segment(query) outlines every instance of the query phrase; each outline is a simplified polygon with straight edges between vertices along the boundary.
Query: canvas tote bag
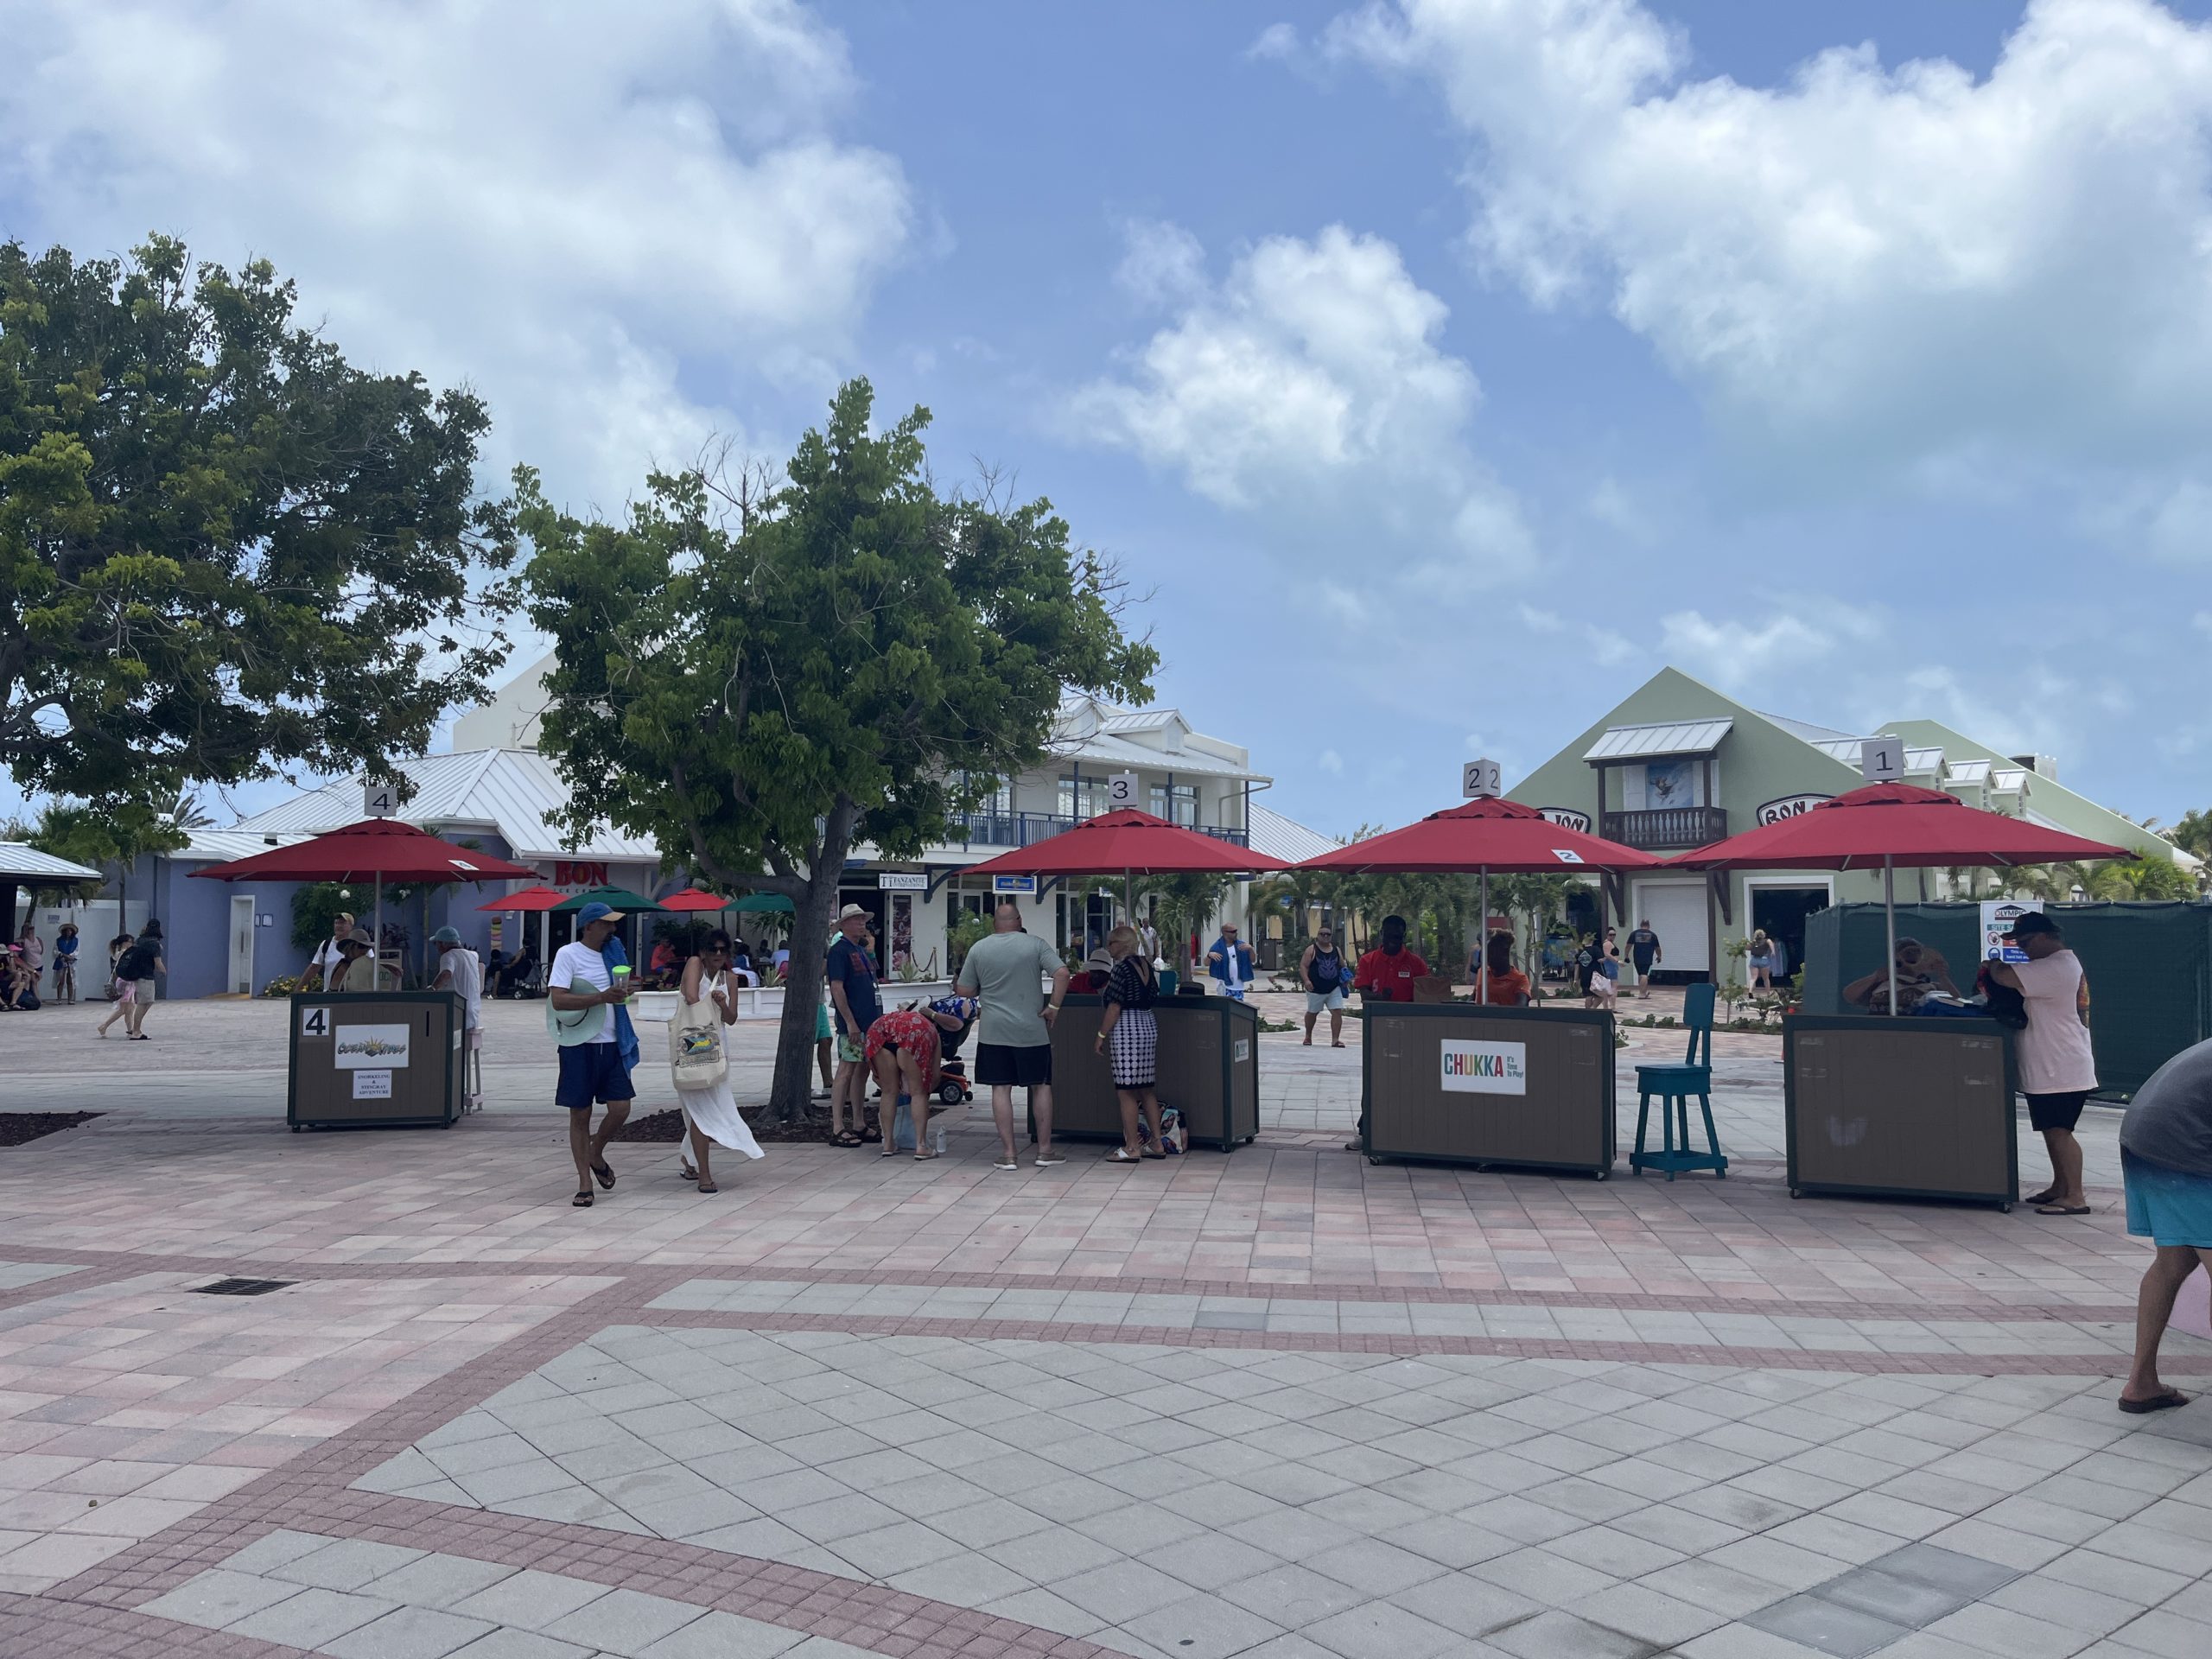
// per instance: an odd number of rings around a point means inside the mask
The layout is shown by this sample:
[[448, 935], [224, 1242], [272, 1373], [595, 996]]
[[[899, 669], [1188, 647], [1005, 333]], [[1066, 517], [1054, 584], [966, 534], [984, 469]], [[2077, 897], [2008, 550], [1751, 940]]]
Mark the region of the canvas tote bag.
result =
[[708, 1089], [720, 1083], [728, 1075], [722, 1014], [713, 1000], [713, 982], [702, 982], [700, 1000], [696, 1003], [679, 1001], [668, 1027], [672, 1080], [677, 1089]]

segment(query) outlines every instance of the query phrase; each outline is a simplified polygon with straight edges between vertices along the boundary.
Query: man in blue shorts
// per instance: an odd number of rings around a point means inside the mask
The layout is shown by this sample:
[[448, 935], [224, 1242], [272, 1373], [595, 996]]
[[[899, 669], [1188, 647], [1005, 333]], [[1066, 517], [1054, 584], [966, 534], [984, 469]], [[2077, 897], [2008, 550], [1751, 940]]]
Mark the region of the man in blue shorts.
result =
[[[627, 987], [619, 987], [601, 952], [623, 916], [602, 902], [592, 902], [578, 911], [579, 938], [557, 950], [547, 975], [550, 1017], [562, 1038], [556, 1102], [569, 1112], [569, 1141], [579, 1186], [571, 1205], [588, 1208], [594, 1203], [593, 1180], [611, 1190], [617, 1178], [603, 1156], [605, 1145], [626, 1121], [634, 1091], [620, 1048], [615, 1009], [626, 999]], [[591, 1120], [594, 1103], [607, 1108], [598, 1134], [592, 1133]]]

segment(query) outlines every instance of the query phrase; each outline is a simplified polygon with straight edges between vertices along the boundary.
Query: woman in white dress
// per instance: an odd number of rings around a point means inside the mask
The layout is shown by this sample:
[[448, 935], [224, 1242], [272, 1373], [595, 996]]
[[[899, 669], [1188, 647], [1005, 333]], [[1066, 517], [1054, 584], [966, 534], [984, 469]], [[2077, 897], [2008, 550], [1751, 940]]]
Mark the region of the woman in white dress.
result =
[[[710, 1141], [757, 1160], [765, 1155], [738, 1112], [726, 1071], [714, 1084], [702, 1088], [678, 1087], [677, 1092], [688, 1124], [692, 1159], [683, 1163], [683, 1179], [696, 1181], [702, 1195], [719, 1191], [710, 1170], [709, 1148]], [[725, 1027], [735, 1023], [738, 997], [729, 969], [730, 943], [728, 933], [718, 929], [709, 935], [701, 952], [686, 964], [680, 991], [687, 1005], [695, 1005], [709, 997]]]

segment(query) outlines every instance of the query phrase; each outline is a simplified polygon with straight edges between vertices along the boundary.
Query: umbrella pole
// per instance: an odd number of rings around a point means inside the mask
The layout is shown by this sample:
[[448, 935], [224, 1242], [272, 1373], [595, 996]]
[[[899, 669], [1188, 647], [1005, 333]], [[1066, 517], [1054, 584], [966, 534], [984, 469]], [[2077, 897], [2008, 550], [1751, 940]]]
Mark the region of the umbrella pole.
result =
[[1897, 942], [1894, 908], [1894, 874], [1893, 855], [1885, 855], [1884, 863], [1884, 884], [1889, 991], [1889, 1012], [1893, 1018], [1897, 1014], [1897, 989], [1896, 963]]
[[371, 986], [372, 989], [380, 988], [381, 926], [381, 871], [373, 875], [372, 938], [371, 951], [372, 969]]
[[1480, 868], [1478, 929], [1478, 962], [1477, 1001], [1478, 1006], [1487, 1006], [1487, 954], [1489, 886], [1487, 865]]

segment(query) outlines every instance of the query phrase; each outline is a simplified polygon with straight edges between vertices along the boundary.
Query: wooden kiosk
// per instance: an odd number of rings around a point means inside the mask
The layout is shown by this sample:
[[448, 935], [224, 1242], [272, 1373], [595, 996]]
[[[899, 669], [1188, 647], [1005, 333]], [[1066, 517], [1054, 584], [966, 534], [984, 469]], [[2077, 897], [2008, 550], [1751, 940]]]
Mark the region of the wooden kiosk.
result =
[[1783, 1020], [1788, 1185], [1793, 1198], [1807, 1193], [1922, 1198], [1990, 1203], [2009, 1211], [2018, 1195], [2018, 1148], [2013, 1098], [2016, 1079], [2010, 1033], [1993, 1020], [1964, 1018], [1792, 1015]]
[[1617, 1158], [1613, 1016], [1604, 1010], [1478, 1007], [1471, 1004], [1376, 1003], [1365, 1007], [1363, 1049], [1363, 1148], [1371, 1163], [1390, 1160], [1585, 1171], [1602, 1180]]
[[[1208, 1145], [1225, 1153], [1255, 1138], [1259, 1128], [1258, 1013], [1235, 999], [1208, 995], [1174, 995], [1160, 997], [1154, 1010], [1158, 1027], [1156, 1088], [1160, 1104], [1179, 1109], [1191, 1145]], [[1107, 1060], [1094, 1047], [1104, 1004], [1099, 995], [1070, 994], [1052, 1027], [1054, 1138], [1118, 1141], [1123, 1138], [1119, 1105]]]
[[301, 993], [291, 997], [287, 1123], [294, 1129], [354, 1127], [449, 1127], [464, 1111], [464, 1004], [455, 992]]

